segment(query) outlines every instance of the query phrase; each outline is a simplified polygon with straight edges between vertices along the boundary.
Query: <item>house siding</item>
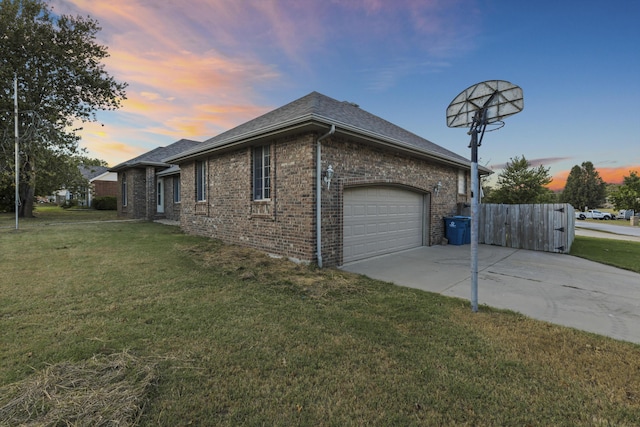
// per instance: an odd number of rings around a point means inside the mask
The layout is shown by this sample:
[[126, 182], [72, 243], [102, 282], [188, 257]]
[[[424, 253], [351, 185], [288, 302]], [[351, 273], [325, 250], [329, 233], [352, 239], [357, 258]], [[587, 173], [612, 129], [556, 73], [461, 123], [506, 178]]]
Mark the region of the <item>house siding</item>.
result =
[[[122, 218], [133, 219], [141, 219], [152, 220], [162, 218], [178, 221], [180, 219], [181, 207], [181, 203], [174, 203], [173, 192], [173, 179], [180, 179], [179, 175], [174, 175], [162, 178], [157, 177], [157, 168], [150, 166], [144, 168], [131, 168], [118, 173], [117, 192], [117, 204], [118, 216]], [[157, 213], [157, 184], [159, 179], [164, 179], [164, 213]], [[128, 195], [127, 200], [127, 206], [122, 206], [122, 180], [123, 174], [126, 174]]]
[[97, 180], [92, 182], [93, 188], [93, 197], [116, 196], [118, 191], [118, 183], [114, 181], [107, 181]]
[[195, 162], [181, 164], [181, 226], [186, 232], [220, 239], [228, 243], [234, 243], [301, 260], [312, 260], [315, 249], [313, 212], [314, 206], [313, 164], [314, 136], [311, 134], [275, 140], [271, 142], [271, 199], [262, 201], [252, 201], [252, 147], [247, 147], [207, 158], [207, 201], [195, 202]]
[[[118, 194], [117, 198], [118, 216], [122, 218], [135, 219], [146, 218], [146, 183], [146, 171], [143, 169], [127, 169], [126, 171], [118, 173]], [[127, 185], [127, 206], [122, 206], [122, 180], [123, 174], [126, 175]]]
[[[430, 201], [425, 205], [429, 210], [424, 213], [428, 227], [425, 234], [425, 245], [440, 244], [444, 235], [443, 217], [455, 214], [458, 203], [466, 202], [467, 196], [457, 194], [458, 168], [427, 160], [417, 158], [339, 137], [333, 136], [322, 141], [322, 172], [330, 165], [334, 166], [334, 176], [329, 190], [323, 185], [322, 198], [322, 229], [323, 263], [332, 266], [342, 264], [343, 236], [343, 200], [345, 188], [376, 185], [399, 186], [425, 195]], [[437, 196], [431, 193], [439, 181], [443, 184]]]
[[156, 211], [157, 201], [156, 197], [157, 193], [156, 186], [156, 169], [153, 167], [146, 167], [145, 170], [144, 189], [145, 193], [144, 200], [140, 200], [140, 204], [144, 204], [145, 208], [140, 217], [149, 220], [156, 218]]
[[[181, 226], [185, 232], [220, 239], [225, 242], [239, 244], [300, 260], [312, 262], [316, 261], [315, 201], [316, 193], [315, 142], [319, 135], [312, 132], [271, 141], [271, 199], [266, 201], [252, 201], [251, 148], [247, 147], [207, 157], [207, 202], [195, 202], [195, 161], [181, 163]], [[335, 172], [330, 189], [322, 188], [322, 226], [323, 266], [334, 266], [342, 264], [343, 226], [343, 194], [346, 187], [374, 185], [392, 185], [405, 187], [430, 197], [429, 211], [424, 213], [429, 218], [425, 244], [439, 244], [444, 234], [443, 216], [455, 214], [457, 202], [467, 202], [467, 195], [457, 195], [458, 168], [420, 159], [341, 137], [332, 136], [322, 141], [322, 172], [331, 164]], [[430, 194], [440, 180], [442, 187], [438, 196]]]
[[174, 180], [180, 180], [180, 175], [173, 175], [164, 178], [164, 212], [165, 218], [171, 220], [176, 221], [180, 221], [181, 203], [175, 203], [174, 200], [174, 185], [173, 187]]
[[[175, 220], [179, 218], [181, 209], [179, 203], [174, 203], [173, 194], [173, 181], [175, 176], [179, 180], [179, 172], [177, 168], [172, 169], [172, 165], [163, 161], [168, 158], [181, 152], [191, 149], [200, 144], [200, 142], [186, 139], [182, 139], [166, 147], [159, 147], [127, 161], [115, 166], [109, 172], [117, 172], [117, 203], [118, 215], [123, 218], [152, 220], [165, 218]], [[164, 185], [163, 212], [158, 213], [158, 179], [163, 179]], [[122, 206], [122, 178], [125, 173], [127, 178], [128, 206]]]

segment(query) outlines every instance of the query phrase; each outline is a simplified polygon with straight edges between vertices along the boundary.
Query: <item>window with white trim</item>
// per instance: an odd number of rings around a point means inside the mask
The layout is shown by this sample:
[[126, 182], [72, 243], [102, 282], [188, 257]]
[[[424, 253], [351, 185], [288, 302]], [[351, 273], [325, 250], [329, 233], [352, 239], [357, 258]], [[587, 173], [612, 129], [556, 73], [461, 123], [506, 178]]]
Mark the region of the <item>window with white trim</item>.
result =
[[122, 198], [122, 206], [126, 208], [128, 200], [127, 193], [127, 178], [126, 173], [123, 173], [122, 176], [121, 188]]
[[196, 161], [196, 201], [206, 201], [206, 161]]
[[255, 147], [253, 150], [253, 199], [254, 201], [270, 199], [270, 145], [265, 145], [263, 146]]
[[458, 193], [461, 194], [467, 194], [467, 183], [466, 174], [464, 170], [458, 170]]
[[180, 203], [181, 199], [180, 192], [180, 177], [178, 176], [174, 176], [173, 179], [173, 199], [174, 203]]

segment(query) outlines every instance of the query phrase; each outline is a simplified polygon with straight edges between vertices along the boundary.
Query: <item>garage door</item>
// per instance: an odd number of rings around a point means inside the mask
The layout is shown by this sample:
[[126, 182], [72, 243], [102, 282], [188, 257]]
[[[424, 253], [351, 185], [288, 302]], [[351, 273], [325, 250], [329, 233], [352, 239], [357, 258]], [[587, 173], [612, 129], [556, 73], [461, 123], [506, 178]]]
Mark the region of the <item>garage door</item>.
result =
[[343, 245], [343, 262], [348, 262], [416, 247], [423, 245], [423, 195], [410, 191], [392, 187], [363, 187], [344, 190]]

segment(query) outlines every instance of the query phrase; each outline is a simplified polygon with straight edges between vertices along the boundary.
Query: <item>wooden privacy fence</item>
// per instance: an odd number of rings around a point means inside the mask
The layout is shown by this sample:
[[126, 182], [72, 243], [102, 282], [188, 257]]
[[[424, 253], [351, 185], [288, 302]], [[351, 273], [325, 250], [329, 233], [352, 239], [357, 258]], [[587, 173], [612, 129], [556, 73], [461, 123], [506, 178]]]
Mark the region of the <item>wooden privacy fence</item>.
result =
[[575, 234], [575, 217], [574, 208], [568, 204], [519, 204], [515, 205], [499, 204], [479, 204], [479, 234], [478, 239], [479, 243], [522, 249], [562, 253], [569, 253]]

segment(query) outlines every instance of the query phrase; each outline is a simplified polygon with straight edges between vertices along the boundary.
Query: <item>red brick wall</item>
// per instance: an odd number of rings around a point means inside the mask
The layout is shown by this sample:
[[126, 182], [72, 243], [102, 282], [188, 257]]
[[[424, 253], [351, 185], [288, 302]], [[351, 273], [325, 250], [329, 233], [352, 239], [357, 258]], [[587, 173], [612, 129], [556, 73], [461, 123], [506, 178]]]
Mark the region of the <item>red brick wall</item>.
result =
[[[271, 201], [252, 202], [251, 148], [243, 148], [209, 157], [207, 161], [207, 202], [195, 203], [195, 162], [181, 164], [181, 226], [186, 232], [220, 239], [228, 243], [240, 244], [277, 254], [306, 261], [316, 262], [315, 205], [315, 158], [317, 134], [302, 134], [286, 138], [273, 140], [271, 144], [271, 172], [272, 188]], [[344, 189], [355, 185], [400, 185], [428, 195], [440, 180], [442, 185], [439, 195], [430, 197], [429, 228], [426, 234], [430, 244], [439, 244], [444, 233], [442, 216], [455, 214], [457, 202], [465, 201], [466, 197], [457, 195], [457, 168], [425, 160], [417, 159], [340, 137], [332, 136], [322, 141], [322, 171], [331, 163], [335, 172], [330, 190], [322, 189], [322, 202], [323, 266], [333, 266], [342, 264], [342, 201]]]
[[114, 181], [101, 181], [97, 180], [92, 183], [94, 187], [93, 197], [117, 196], [118, 190], [118, 183]]

